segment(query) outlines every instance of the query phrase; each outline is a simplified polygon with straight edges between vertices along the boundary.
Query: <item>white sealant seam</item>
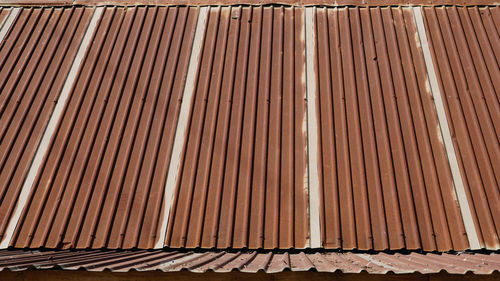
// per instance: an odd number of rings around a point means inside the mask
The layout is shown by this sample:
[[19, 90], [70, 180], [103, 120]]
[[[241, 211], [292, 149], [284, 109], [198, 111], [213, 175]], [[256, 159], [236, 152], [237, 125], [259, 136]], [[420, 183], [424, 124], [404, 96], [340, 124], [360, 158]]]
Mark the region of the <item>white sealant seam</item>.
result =
[[169, 216], [173, 201], [174, 192], [176, 186], [182, 150], [184, 145], [185, 136], [194, 90], [195, 82], [204, 35], [208, 16], [209, 7], [200, 7], [194, 38], [183, 95], [174, 140], [171, 157], [168, 170], [164, 193], [164, 197], [163, 220], [161, 221], [159, 238], [154, 247], [157, 248], [163, 248], [165, 242]]
[[15, 209], [6, 229], [3, 241], [0, 244], [0, 248], [6, 248], [10, 245], [13, 234], [20, 218], [22, 212], [27, 202], [34, 181], [41, 164], [49, 146], [51, 138], [54, 133], [65, 106], [67, 98], [69, 97], [72, 86], [75, 80], [81, 63], [89, 46], [98, 22], [104, 9], [103, 7], [96, 8], [82, 40], [62, 89], [59, 98], [45, 130], [40, 143], [38, 147], [34, 158], [22, 187]]
[[457, 196], [459, 206], [462, 216], [469, 243], [470, 248], [474, 250], [481, 249], [471, 212], [469, 203], [466, 194], [461, 174], [455, 152], [447, 119], [442, 99], [428, 42], [422, 13], [422, 8], [416, 5], [413, 9], [416, 26], [427, 70], [431, 91], [437, 112], [438, 120], [442, 137], [449, 162], [452, 174], [454, 189]]
[[12, 8], [12, 9], [9, 14], [3, 21], [0, 25], [0, 44], [2, 43], [7, 33], [14, 22], [20, 10], [20, 8]]
[[315, 7], [307, 7], [305, 14], [306, 48], [306, 81], [307, 103], [307, 135], [309, 183], [309, 209], [310, 231], [310, 248], [321, 248], [321, 243], [319, 186], [318, 159], [318, 128], [316, 102], [317, 89], [316, 84], [315, 57]]
[[[307, 163], [306, 163], [303, 176], [304, 191], [308, 199], [309, 197], [309, 169]], [[300, 41], [305, 43], [306, 38], [305, 37], [305, 13], [302, 13], [302, 20], [304, 24], [301, 25], [300, 32]], [[302, 131], [303, 135], [307, 136], [307, 110], [303, 116], [302, 125]], [[302, 71], [300, 79], [304, 86], [308, 85], [307, 84], [306, 71], [306, 64], [304, 59], [304, 71]], [[307, 138], [306, 140], [306, 144], [304, 148], [306, 157], [308, 157], [309, 152], [307, 148]], [[310, 248], [310, 238], [308, 235], [305, 244]], [[306, 207], [306, 214], [309, 218], [309, 204]], [[304, 91], [304, 100], [307, 100], [307, 93], [308, 92]], [[305, 55], [305, 47], [304, 49], [304, 57]]]

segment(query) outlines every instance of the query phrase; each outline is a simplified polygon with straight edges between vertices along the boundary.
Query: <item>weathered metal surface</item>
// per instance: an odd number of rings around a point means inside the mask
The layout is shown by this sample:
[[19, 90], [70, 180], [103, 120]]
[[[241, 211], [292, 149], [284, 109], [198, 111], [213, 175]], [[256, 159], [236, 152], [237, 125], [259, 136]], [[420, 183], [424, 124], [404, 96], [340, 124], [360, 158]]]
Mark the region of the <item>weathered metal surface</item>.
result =
[[[194, 94], [181, 151], [174, 201], [168, 218], [162, 218], [165, 186], [198, 16], [199, 7], [157, 6], [106, 7], [78, 73], [69, 98], [16, 229], [11, 247], [150, 249], [157, 243], [160, 222], [168, 221], [164, 245], [172, 248], [271, 249], [307, 248], [310, 244], [309, 185], [307, 145], [308, 131], [317, 128], [320, 206], [311, 206], [320, 210], [322, 247], [335, 249], [457, 251], [469, 248], [429, 85], [427, 72], [411, 7], [295, 7], [274, 5], [209, 7], [194, 86]], [[474, 216], [484, 248], [498, 249], [499, 205], [498, 192], [498, 117], [500, 45], [500, 11], [498, 7], [426, 8], [425, 14], [443, 95], [449, 100], [447, 109]], [[94, 8], [22, 8], [0, 48], [0, 235], [4, 230], [28, 168]], [[305, 9], [313, 10], [312, 35], [314, 50], [306, 54]], [[316, 103], [318, 126], [307, 126], [308, 102]], [[316, 79], [316, 100], [307, 100], [305, 80]], [[305, 79], [306, 59], [313, 68]]]
[[304, 35], [300, 34], [304, 9], [287, 7], [213, 7], [210, 12], [194, 105], [186, 152], [179, 177], [177, 196], [174, 202], [166, 245], [173, 247], [235, 248], [304, 248], [307, 243], [308, 228], [307, 205], [307, 192], [304, 182], [306, 160], [305, 149], [306, 136], [303, 127], [305, 104], [305, 87], [303, 79], [305, 52]]
[[271, 273], [281, 272], [285, 270], [298, 271], [306, 271], [355, 273], [366, 272], [374, 274], [400, 273], [411, 273], [418, 272], [423, 274], [436, 273], [443, 271], [453, 274], [464, 274], [470, 272], [477, 274], [489, 274], [500, 271], [500, 254], [421, 254], [417, 253], [405, 254], [388, 254], [384, 253], [372, 254], [342, 253], [267, 252], [239, 251], [180, 251], [172, 250], [132, 251], [93, 250], [67, 251], [40, 251], [4, 250], [0, 251], [0, 270], [6, 270], [17, 271], [31, 269], [46, 269], [61, 268], [65, 270], [76, 270], [99, 271], [110, 270], [114, 272], [125, 272], [133, 270], [142, 271], [160, 270], [166, 272], [173, 272], [183, 270], [200, 273], [210, 271], [221, 273], [235, 271], [254, 273], [260, 271]]
[[31, 199], [18, 225], [12, 244], [18, 247], [30, 247], [125, 248], [136, 247], [149, 248], [154, 244], [162, 201], [162, 197], [175, 128], [197, 15], [198, 8], [178, 7], [147, 7], [111, 8], [105, 10], [74, 86], [72, 94], [55, 135], [44, 164], [39, 172]]
[[500, 67], [500, 7], [437, 7], [424, 9], [427, 30], [441, 92], [453, 137], [459, 163], [479, 238], [483, 247], [497, 250], [500, 246], [500, 143]]
[[0, 44], [0, 240], [2, 240], [6, 227], [16, 206], [21, 188], [40, 141], [56, 103], [78, 48], [94, 10], [90, 8], [74, 7], [76, 8], [38, 8], [22, 9], [18, 14], [7, 35]]
[[323, 181], [323, 236], [325, 248], [362, 249], [417, 249], [446, 251], [452, 249], [467, 249], [468, 243], [461, 215], [455, 197], [449, 164], [442, 143], [433, 101], [427, 85], [427, 74], [411, 9], [406, 7], [387, 7], [365, 8], [354, 7], [350, 8], [317, 8], [318, 74], [321, 115], [321, 148]]

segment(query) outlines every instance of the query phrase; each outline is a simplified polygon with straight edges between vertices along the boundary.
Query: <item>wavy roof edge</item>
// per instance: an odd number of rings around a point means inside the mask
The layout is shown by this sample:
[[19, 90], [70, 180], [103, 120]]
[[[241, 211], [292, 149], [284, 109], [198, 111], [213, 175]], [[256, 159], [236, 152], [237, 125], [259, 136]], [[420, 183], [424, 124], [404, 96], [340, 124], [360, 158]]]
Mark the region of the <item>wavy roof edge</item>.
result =
[[258, 251], [200, 251], [165, 250], [139, 250], [135, 251], [103, 250], [55, 251], [40, 251], [14, 250], [0, 250], [0, 271], [6, 270], [17, 271], [33, 269], [48, 269], [81, 270], [100, 272], [108, 269], [113, 272], [144, 271], [153, 271], [174, 272], [185, 270], [196, 273], [211, 272], [221, 273], [237, 271], [251, 273], [262, 271], [268, 273], [276, 273], [286, 271], [300, 272], [305, 271], [355, 273], [385, 274], [390, 273], [402, 274], [417, 273], [426, 274], [439, 273], [444, 271], [450, 274], [491, 274], [500, 272], [500, 254], [496, 253], [483, 254], [478, 253], [439, 254], [429, 253], [391, 254], [383, 253], [369, 254], [346, 252], [347, 253], [319, 252], [314, 253], [282, 251], [278, 253], [270, 251], [266, 252]]
[[154, 5], [164, 6], [177, 5], [201, 6], [210, 5], [280, 5], [303, 6], [312, 6], [314, 5], [332, 7], [349, 6], [358, 6], [362, 7], [373, 6], [411, 6], [415, 5], [428, 6], [456, 5], [457, 6], [481, 6], [500, 5], [499, 1], [479, 0], [474, 0], [470, 1], [464, 0], [409, 0], [405, 1], [391, 0], [386, 1], [382, 0], [339, 0], [335, 1], [321, 0], [241, 0], [236, 1], [224, 0], [129, 0], [77, 0], [73, 1], [63, 0], [6, 0], [0, 2], [0, 6], [70, 6], [74, 5], [93, 6], [123, 6]]

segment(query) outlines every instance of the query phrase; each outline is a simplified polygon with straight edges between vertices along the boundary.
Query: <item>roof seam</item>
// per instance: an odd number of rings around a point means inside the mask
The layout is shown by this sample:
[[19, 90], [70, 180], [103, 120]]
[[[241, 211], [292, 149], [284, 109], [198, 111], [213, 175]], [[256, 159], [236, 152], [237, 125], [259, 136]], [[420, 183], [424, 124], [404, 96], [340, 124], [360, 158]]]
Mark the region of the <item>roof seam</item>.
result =
[[103, 11], [105, 7], [98, 7], [95, 11], [85, 33], [70, 69], [56, 104], [38, 147], [22, 187], [17, 204], [7, 226], [4, 237], [0, 244], [0, 249], [5, 248], [9, 246], [23, 210], [27, 203], [29, 195], [33, 186], [34, 181], [50, 143], [53, 135], [56, 131], [57, 125], [61, 117], [75, 80], [77, 76], [80, 65], [84, 58], [87, 50], [90, 45], [93, 35]]
[[316, 103], [317, 88], [316, 84], [315, 61], [316, 54], [315, 41], [316, 37], [315, 32], [315, 7], [307, 7], [305, 15], [306, 51], [306, 84], [307, 106], [307, 148], [308, 168], [309, 208], [310, 232], [310, 248], [321, 248], [320, 209], [319, 186], [318, 157], [318, 127]]
[[162, 221], [160, 227], [160, 237], [153, 248], [163, 248], [165, 243], [166, 235], [170, 212], [174, 197], [174, 192], [177, 185], [177, 181], [182, 152], [185, 140], [185, 136], [189, 119], [191, 104], [192, 106], [195, 88], [196, 78], [199, 66], [199, 58], [201, 53], [204, 35], [205, 33], [209, 7], [205, 6], [200, 8], [197, 21], [188, 68], [178, 120], [175, 133], [171, 157], [167, 173], [167, 178], [164, 191], [164, 204]]
[[0, 46], [2, 42], [10, 28], [13, 24], [21, 8], [12, 8], [12, 9], [9, 13], [9, 14], [0, 24]]
[[422, 7], [413, 7], [414, 17], [418, 35], [423, 54], [424, 59], [430, 84], [430, 89], [436, 109], [439, 125], [452, 175], [454, 189], [457, 196], [459, 208], [461, 213], [468, 239], [470, 248], [474, 250], [481, 248], [472, 216], [469, 203], [466, 194], [453, 143], [450, 130], [441, 95], [429, 46], [422, 14]]

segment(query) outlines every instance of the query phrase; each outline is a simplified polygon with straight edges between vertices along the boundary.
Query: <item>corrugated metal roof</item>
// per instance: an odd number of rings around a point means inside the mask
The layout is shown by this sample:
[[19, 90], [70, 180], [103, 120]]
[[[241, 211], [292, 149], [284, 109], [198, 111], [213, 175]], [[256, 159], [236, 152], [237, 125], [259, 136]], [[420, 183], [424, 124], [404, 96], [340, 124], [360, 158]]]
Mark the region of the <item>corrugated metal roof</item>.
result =
[[233, 248], [304, 248], [307, 242], [308, 230], [306, 178], [306, 136], [303, 130], [305, 114], [304, 52], [303, 8], [265, 7], [225, 7], [220, 10], [211, 8], [191, 123], [183, 165], [180, 170], [177, 195], [172, 211], [166, 245], [174, 247]]
[[415, 249], [436, 250], [464, 249], [469, 247], [461, 215], [455, 198], [449, 165], [440, 136], [434, 105], [427, 83], [427, 75], [412, 13], [411, 8], [375, 8], [367, 9], [354, 7], [341, 9], [318, 9], [317, 16], [319, 102], [321, 109], [320, 119], [323, 201], [323, 224], [324, 246], [328, 248], [361, 249]]
[[[31, 8], [21, 9], [9, 33], [0, 44], [0, 168], [0, 234], [3, 234], [18, 201], [19, 194], [25, 178], [32, 162], [40, 140], [57, 101], [68, 72], [94, 9], [88, 8], [75, 7], [73, 8]], [[2, 9], [2, 17], [6, 16], [7, 9]]]
[[430, 41], [432, 48], [438, 79], [453, 135], [458, 158], [474, 216], [476, 227], [481, 240], [487, 248], [498, 249], [500, 245], [500, 143], [500, 40], [499, 36], [500, 26], [500, 7], [451, 7], [425, 8], [424, 12]]
[[[12, 225], [10, 245], [14, 247], [148, 249], [159, 245], [176, 248], [309, 248], [315, 240], [323, 248], [374, 250], [397, 249], [434, 251], [469, 250], [470, 230], [480, 232], [480, 247], [498, 250], [498, 172], [495, 158], [500, 148], [495, 127], [498, 119], [499, 7], [429, 8], [425, 10], [426, 25], [443, 98], [455, 102], [445, 104], [476, 226], [465, 225], [463, 206], [457, 202], [456, 180], [442, 136], [442, 120], [438, 116], [429, 81], [428, 63], [422, 49], [413, 7], [297, 7], [273, 6], [162, 7], [156, 6], [113, 7], [21, 8], [0, 47], [0, 118], [0, 234], [5, 238], [7, 225]], [[60, 116], [51, 114], [64, 82], [70, 80], [70, 92]], [[30, 165], [35, 167], [34, 185], [27, 185], [25, 202], [17, 199]], [[75, 75], [68, 73], [80, 46], [86, 48]], [[96, 23], [88, 48], [80, 44], [92, 18]], [[192, 75], [193, 99], [186, 98], [188, 72]], [[51, 140], [46, 152], [38, 150], [42, 135]], [[59, 118], [53, 132], [45, 129], [49, 118]], [[201, 42], [199, 58], [192, 56], [194, 42]], [[11, 219], [15, 207], [23, 209], [19, 221]], [[39, 164], [32, 161], [36, 151], [43, 156]], [[179, 167], [169, 167], [171, 158], [180, 160]], [[1, 8], [0, 17], [11, 15], [9, 8]], [[318, 234], [314, 228], [314, 222], [322, 227]], [[309, 165], [318, 163], [318, 173]], [[173, 205], [167, 195], [173, 190]], [[177, 184], [166, 184], [168, 178]]]
[[8, 269], [12, 271], [59, 268], [70, 270], [84, 269], [90, 271], [99, 271], [110, 270], [114, 272], [125, 272], [133, 270], [142, 271], [160, 270], [166, 272], [173, 272], [183, 270], [200, 273], [209, 271], [224, 272], [238, 271], [251, 273], [262, 271], [269, 273], [275, 273], [287, 270], [296, 271], [306, 271], [355, 273], [366, 272], [374, 274], [400, 273], [419, 273], [426, 274], [444, 271], [453, 274], [463, 274], [470, 272], [477, 274], [489, 274], [500, 271], [500, 254], [426, 254], [415, 253], [407, 254], [393, 254], [379, 253], [374, 255], [357, 253], [338, 253], [332, 252], [326, 253], [282, 252], [278, 253], [268, 252], [242, 251], [210, 251], [206, 252], [194, 251], [162, 250], [117, 251], [103, 250], [57, 251], [21, 251], [1, 250], [0, 255], [0, 271]]
[[83, 63], [66, 108], [53, 139], [49, 152], [35, 182], [33, 194], [18, 225], [17, 232], [13, 245], [17, 247], [94, 247], [127, 248], [134, 247], [149, 248], [153, 246], [159, 217], [165, 180], [186, 71], [198, 8], [178, 7], [145, 7], [111, 8], [105, 10], [86, 58]]

